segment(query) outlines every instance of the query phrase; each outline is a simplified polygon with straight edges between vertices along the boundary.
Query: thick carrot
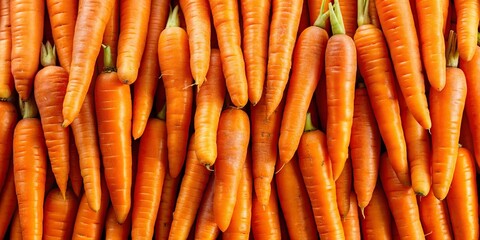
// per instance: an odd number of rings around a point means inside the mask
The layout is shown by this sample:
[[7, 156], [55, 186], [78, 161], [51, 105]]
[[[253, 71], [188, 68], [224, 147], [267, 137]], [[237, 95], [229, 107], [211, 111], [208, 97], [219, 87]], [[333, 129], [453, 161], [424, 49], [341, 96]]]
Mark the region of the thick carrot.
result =
[[462, 119], [466, 98], [467, 88], [465, 75], [462, 70], [456, 67], [458, 64], [458, 52], [456, 49], [455, 35], [452, 30], [448, 42], [447, 55], [448, 53], [446, 83], [444, 89], [440, 92], [431, 89], [429, 96], [432, 119], [431, 140], [432, 138], [432, 161], [431, 165], [432, 177], [432, 189], [435, 196], [442, 201], [448, 193], [453, 176], [458, 152], [458, 144]]
[[333, 36], [328, 39], [325, 55], [326, 84], [327, 100], [327, 117], [326, 130], [328, 151], [332, 162], [332, 166], [334, 181], [338, 178], [343, 169], [346, 160], [348, 155], [348, 147], [350, 142], [353, 113], [355, 90], [355, 86], [357, 67], [357, 61], [355, 44], [352, 38], [345, 34], [339, 5], [337, 0], [334, 7], [329, 4], [330, 19], [332, 26]]
[[70, 184], [73, 191], [77, 197], [81, 197], [83, 185], [83, 179], [81, 175], [81, 171], [79, 161], [80, 163], [80, 161], [77, 148], [75, 144], [74, 139], [71, 133], [70, 132], [69, 149], [69, 164], [70, 168], [69, 175]]
[[242, 46], [245, 61], [246, 73], [248, 85], [248, 96], [252, 105], [256, 105], [260, 100], [262, 96], [266, 73], [268, 48], [268, 34], [270, 11], [272, 0], [264, 0], [260, 1], [250, 0], [245, 1], [241, 1], [241, 9], [243, 29]]
[[222, 232], [227, 229], [231, 221], [237, 197], [238, 190], [242, 174], [241, 170], [246, 160], [250, 137], [250, 124], [248, 114], [241, 109], [233, 108], [228, 108], [222, 112], [220, 117], [217, 135], [218, 157], [215, 165], [214, 200], [214, 209], [215, 221]]
[[76, 217], [79, 201], [77, 197], [74, 192], [70, 188], [63, 194], [59, 188], [53, 188], [48, 194], [45, 199], [44, 214], [43, 235], [43, 239], [71, 239], [73, 232], [74, 222]]
[[404, 186], [398, 179], [391, 165], [387, 155], [385, 153], [381, 155], [380, 172], [380, 179], [387, 198], [388, 203], [401, 239], [425, 239], [420, 219], [419, 211], [415, 194], [412, 188], [408, 186]]
[[88, 91], [94, 71], [96, 59], [99, 54], [104, 32], [114, 6], [114, 0], [80, 0], [73, 42], [72, 59], [69, 75], [69, 80], [63, 104], [63, 108], [62, 112], [64, 119], [62, 126], [67, 127], [78, 115]]
[[[354, 36], [355, 43], [358, 55], [358, 66], [365, 83], [373, 112], [381, 135], [384, 143], [389, 154], [392, 165], [402, 182], [409, 184], [409, 178], [407, 156], [407, 151], [401, 119], [395, 82], [396, 82], [395, 75], [389, 53], [388, 47], [382, 32], [379, 28], [372, 24], [373, 20], [369, 13], [370, 5], [375, 1], [369, 1], [359, 0], [358, 28]], [[360, 204], [364, 201], [363, 195], [356, 191]]]
[[137, 80], [138, 72], [145, 46], [150, 15], [151, 5], [151, 0], [122, 0], [120, 3], [120, 33], [118, 43], [117, 70], [120, 81], [125, 84], [131, 84]]
[[12, 43], [11, 54], [11, 69], [14, 79], [15, 86], [20, 98], [25, 101], [29, 98], [33, 89], [33, 81], [38, 68], [40, 56], [40, 50], [43, 36], [44, 22], [45, 1], [14, 0], [10, 2], [10, 18]]
[[353, 123], [351, 135], [350, 150], [353, 173], [353, 185], [358, 203], [358, 205], [362, 211], [367, 206], [368, 206], [373, 194], [377, 182], [380, 159], [381, 141], [380, 135], [377, 123], [373, 112], [371, 103], [367, 94], [367, 88], [361, 87], [356, 89], [355, 93]]
[[287, 163], [294, 155], [300, 141], [303, 131], [306, 114], [319, 80], [324, 68], [325, 52], [328, 39], [328, 34], [325, 30], [325, 19], [328, 18], [328, 13], [319, 17], [319, 23], [313, 26], [306, 28], [300, 35], [296, 42], [292, 57], [293, 59], [292, 74], [289, 81], [281, 125], [278, 145], [280, 162]]
[[124, 223], [120, 224], [117, 222], [114, 209], [111, 204], [108, 209], [107, 214], [105, 218], [105, 227], [104, 225], [105, 231], [105, 239], [108, 240], [118, 240], [122, 239], [124, 240], [128, 240], [131, 234], [132, 220], [132, 212], [128, 215]]
[[215, 163], [217, 156], [217, 137], [218, 123], [223, 106], [226, 92], [225, 81], [223, 75], [219, 49], [212, 49], [211, 51], [209, 65], [207, 75], [207, 81], [205, 81], [202, 87], [202, 91], [198, 91], [196, 95], [194, 121], [195, 139], [196, 145], [195, 152], [196, 156], [200, 162], [208, 167], [213, 165]]
[[[156, 89], [159, 82], [160, 72], [160, 67], [158, 63], [158, 55], [157, 51], [158, 47], [158, 40], [161, 32], [165, 27], [167, 21], [169, 10], [169, 0], [151, 0], [151, 11], [148, 28], [145, 48], [140, 65], [138, 76], [133, 89], [133, 113], [132, 134], [134, 139], [138, 139], [143, 133], [154, 102]], [[158, 103], [160, 108], [163, 106], [163, 103]]]
[[13, 139], [13, 166], [15, 187], [18, 203], [18, 208], [22, 231], [22, 236], [27, 239], [42, 239], [43, 225], [43, 210], [45, 191], [45, 184], [47, 164], [47, 149], [40, 119], [36, 118], [38, 113], [34, 100], [30, 100], [27, 102], [20, 101], [20, 106], [22, 109], [22, 114], [23, 118], [16, 124]]
[[189, 125], [191, 121], [193, 97], [192, 78], [190, 68], [190, 57], [187, 32], [179, 26], [178, 5], [170, 13], [166, 29], [161, 32], [158, 44], [158, 55], [160, 67], [166, 95], [166, 121], [167, 135], [168, 161], [169, 173], [174, 179], [178, 176], [184, 164], [188, 142]]
[[185, 17], [187, 32], [189, 36], [189, 46], [191, 53], [190, 58], [191, 74], [193, 77], [198, 89], [202, 86], [204, 82], [208, 79], [207, 74], [209, 68], [209, 64], [211, 51], [210, 42], [211, 36], [211, 32], [210, 9], [208, 0], [180, 0], [179, 3]]
[[271, 181], [271, 193], [269, 196], [268, 203], [266, 204], [261, 203], [254, 191], [253, 195], [252, 212], [252, 232], [254, 239], [262, 240], [277, 239], [281, 239], [281, 235], [279, 215], [278, 202], [278, 197], [276, 192], [275, 181]]
[[181, 181], [181, 177], [173, 178], [167, 172], [165, 176], [164, 183], [162, 189], [161, 200], [156, 219], [155, 228], [155, 239], [168, 239], [168, 237], [173, 219], [173, 214], [175, 207], [178, 190]]
[[[105, 45], [110, 46], [111, 51], [112, 59], [117, 59], [119, 34], [120, 32], [120, 5], [119, 0], [112, 0], [114, 1], [111, 14], [105, 27], [105, 31], [103, 33], [103, 37], [102, 44]], [[100, 72], [104, 69], [104, 52], [100, 50], [97, 60], [97, 71]]]
[[446, 198], [451, 223], [455, 239], [479, 239], [479, 220], [477, 186], [475, 165], [471, 154], [467, 149], [460, 147], [458, 151], [458, 155], [451, 187], [449, 193]]
[[237, 1], [231, 0], [209, 0], [209, 2], [218, 41], [227, 90], [233, 104], [238, 107], [242, 107], [246, 105], [248, 101], [248, 88], [243, 54], [241, 46], [241, 32], [239, 24], [240, 21]]
[[[173, 221], [169, 235], [169, 239], [186, 239], [191, 229], [198, 211], [204, 192], [211, 174], [211, 171], [205, 168], [196, 155], [196, 149], [198, 149], [197, 141], [195, 141], [196, 132], [191, 136], [188, 150], [185, 171], [181, 184], [178, 196], [176, 201], [176, 205], [173, 217]], [[208, 84], [208, 80], [207, 82], [204, 84]]]
[[0, 9], [0, 49], [4, 49], [0, 53], [0, 100], [6, 99], [10, 98], [14, 90], [14, 83], [11, 71], [11, 57], [12, 41], [10, 19], [10, 0], [2, 0], [0, 3], [1, 8]]
[[358, 206], [355, 193], [351, 192], [349, 197], [350, 199], [350, 208], [347, 215], [342, 219], [342, 224], [344, 229], [345, 235], [345, 239], [349, 239], [353, 240], [355, 239], [360, 240], [361, 238], [360, 221], [359, 217]]
[[415, 5], [419, 22], [418, 24], [420, 36], [420, 41], [421, 55], [422, 59], [430, 85], [438, 91], [441, 91], [445, 85], [446, 69], [445, 47], [445, 43], [443, 35], [443, 13], [443, 0], [418, 0]]
[[405, 97], [407, 105], [412, 114], [419, 123], [426, 129], [430, 129], [431, 125], [431, 121], [425, 91], [424, 75], [423, 77], [418, 38], [415, 30], [415, 26], [409, 2], [410, 1], [404, 0], [399, 1], [395, 0], [376, 0], [375, 3], [383, 31], [390, 51], [395, 73], [403, 95]]
[[153, 236], [156, 216], [159, 208], [163, 184], [166, 172], [168, 168], [167, 163], [167, 135], [166, 124], [164, 119], [165, 115], [165, 110], [159, 114], [158, 118], [151, 118], [148, 122], [144, 134], [140, 140], [138, 160], [136, 179], [134, 189], [132, 216], [132, 229], [131, 233], [132, 237], [137, 239], [146, 238], [151, 239]]
[[65, 194], [67, 188], [69, 169], [69, 137], [70, 129], [61, 127], [63, 119], [61, 112], [64, 98], [68, 82], [68, 73], [63, 67], [55, 66], [56, 56], [54, 48], [47, 42], [41, 49], [41, 62], [44, 67], [36, 75], [34, 81], [34, 96], [37, 102], [38, 109], [46, 143], [49, 158], [56, 181], [62, 193]]
[[456, 30], [458, 34], [458, 47], [460, 58], [466, 61], [468, 61], [472, 59], [475, 53], [475, 49], [477, 44], [477, 36], [479, 23], [480, 13], [480, 3], [475, 0], [454, 0], [454, 4], [456, 16]]
[[72, 59], [73, 41], [76, 21], [78, 9], [78, 0], [72, 1], [46, 0], [48, 14], [50, 21], [54, 43], [57, 53], [60, 64], [67, 72], [69, 72]]
[[205, 189], [197, 215], [195, 227], [194, 239], [203, 240], [212, 240], [217, 239], [220, 232], [220, 230], [215, 222], [213, 210], [214, 186], [213, 188], [214, 182], [214, 175], [212, 174], [208, 183]]
[[267, 78], [265, 84], [265, 94], [267, 109], [267, 116], [270, 116], [275, 110], [280, 103], [289, 78], [289, 75], [292, 63], [292, 56], [296, 40], [297, 33], [303, 5], [303, 1], [299, 0], [290, 1], [282, 0], [272, 0], [272, 14], [270, 26], [268, 51], [267, 74]]
[[438, 200], [434, 195], [432, 190], [427, 195], [423, 197], [419, 197], [418, 204], [419, 206], [421, 222], [427, 239], [453, 239], [448, 212], [446, 201]]
[[132, 112], [130, 90], [129, 86], [121, 83], [116, 72], [112, 71], [112, 60], [107, 46], [104, 53], [105, 59], [105, 69], [97, 78], [95, 84], [95, 106], [97, 119], [99, 142], [105, 174], [105, 179], [110, 195], [111, 200], [119, 223], [123, 223], [129, 213], [131, 206], [132, 166], [132, 153], [131, 122]]
[[[348, 157], [342, 172], [339, 177], [335, 182], [337, 207], [342, 220], [344, 220], [350, 212], [351, 202], [350, 203], [351, 198], [350, 196], [352, 191], [353, 179], [352, 161], [350, 157]], [[354, 206], [358, 207], [357, 205]], [[357, 202], [357, 200], [354, 201]]]
[[[324, 133], [313, 127], [309, 113], [306, 119], [305, 130], [301, 138], [298, 150], [298, 161], [305, 186], [309, 196], [315, 219], [317, 230], [321, 238], [332, 239], [344, 239], [344, 231], [341, 222], [341, 218], [338, 207], [336, 190], [332, 172], [332, 166], [327, 149], [327, 139]], [[289, 218], [286, 216], [287, 224]]]
[[363, 218], [361, 222], [362, 234], [362, 238], [367, 240], [372, 239], [392, 239], [392, 233], [391, 229], [392, 223], [392, 218], [385, 193], [379, 180], [378, 181], [372, 195], [372, 197], [369, 205], [367, 205], [362, 213]]
[[4, 101], [0, 101], [0, 155], [0, 188], [1, 190], [6, 179], [7, 173], [12, 161], [13, 143], [13, 135], [15, 126], [17, 122], [17, 111], [15, 107], [12, 103]]
[[4, 239], [9, 226], [12, 219], [17, 209], [17, 201], [15, 187], [14, 178], [13, 167], [12, 165], [7, 173], [6, 181], [3, 187], [0, 192], [0, 212], [3, 212], [0, 216], [0, 238]]
[[[318, 239], [318, 233], [315, 224], [314, 212], [312, 211], [312, 207], [308, 192], [300, 169], [298, 156], [294, 155], [293, 159], [284, 165], [281, 170], [275, 176], [278, 197], [290, 239]], [[340, 219], [338, 223], [341, 226]]]

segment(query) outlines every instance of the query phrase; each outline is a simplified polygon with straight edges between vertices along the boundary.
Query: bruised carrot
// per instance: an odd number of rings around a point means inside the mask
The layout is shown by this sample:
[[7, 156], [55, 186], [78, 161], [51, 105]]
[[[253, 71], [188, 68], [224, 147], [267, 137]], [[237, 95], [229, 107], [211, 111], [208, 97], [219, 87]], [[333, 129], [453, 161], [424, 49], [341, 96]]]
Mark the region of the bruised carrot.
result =
[[0, 49], [4, 49], [0, 53], [0, 100], [7, 99], [11, 97], [14, 90], [14, 82], [13, 77], [11, 71], [11, 61], [12, 39], [11, 35], [10, 12], [10, 0], [2, 0], [0, 3]]
[[61, 192], [59, 188], [53, 188], [48, 194], [45, 199], [44, 214], [43, 239], [69, 239], [72, 237], [75, 218], [77, 213], [78, 203], [78, 199], [70, 188], [64, 193]]
[[0, 155], [0, 188], [1, 190], [6, 179], [7, 173], [12, 161], [13, 145], [13, 139], [14, 129], [17, 122], [18, 115], [15, 107], [12, 103], [4, 101], [0, 101]]
[[427, 239], [452, 239], [453, 237], [449, 219], [447, 205], [445, 201], [438, 200], [434, 195], [432, 190], [427, 195], [423, 197], [419, 197], [418, 203], [420, 212], [420, 216], [423, 228], [425, 232]]
[[212, 174], [206, 187], [198, 210], [196, 222], [195, 227], [194, 239], [203, 240], [212, 240], [217, 239], [220, 232], [220, 230], [215, 222], [213, 210], [214, 186], [213, 188], [214, 182], [214, 175]]
[[266, 204], [261, 203], [255, 193], [255, 191], [253, 195], [252, 212], [252, 232], [254, 239], [264, 240], [275, 239], [281, 239], [281, 235], [279, 215], [278, 198], [275, 185], [275, 181], [271, 181], [271, 193], [269, 196], [268, 203]]
[[5, 235], [7, 231], [11, 221], [17, 209], [17, 201], [15, 187], [14, 178], [13, 167], [12, 165], [8, 171], [7, 170], [7, 175], [5, 181], [6, 181], [3, 187], [0, 192], [0, 212], [3, 212], [0, 216], [0, 238], [4, 239]]

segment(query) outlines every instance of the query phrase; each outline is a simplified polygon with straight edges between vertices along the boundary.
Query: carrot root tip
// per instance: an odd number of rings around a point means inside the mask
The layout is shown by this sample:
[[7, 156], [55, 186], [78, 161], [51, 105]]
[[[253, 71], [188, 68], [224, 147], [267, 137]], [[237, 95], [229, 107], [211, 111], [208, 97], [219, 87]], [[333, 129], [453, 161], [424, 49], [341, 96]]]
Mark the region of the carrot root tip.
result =
[[283, 169], [286, 164], [287, 163], [283, 163], [281, 167], [280, 166], [279, 170], [275, 171], [275, 174], [277, 174]]
[[214, 172], [214, 168], [213, 170], [212, 165], [208, 164], [206, 164], [205, 167], [208, 171], [213, 172]]

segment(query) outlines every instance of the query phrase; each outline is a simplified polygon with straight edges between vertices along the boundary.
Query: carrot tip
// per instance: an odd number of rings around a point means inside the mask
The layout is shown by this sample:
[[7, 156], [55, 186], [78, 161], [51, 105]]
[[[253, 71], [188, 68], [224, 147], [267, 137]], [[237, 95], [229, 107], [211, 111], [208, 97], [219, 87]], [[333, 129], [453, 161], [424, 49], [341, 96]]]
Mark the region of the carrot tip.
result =
[[286, 164], [287, 163], [283, 163], [281, 167], [280, 166], [279, 170], [275, 171], [275, 174], [277, 174], [283, 169]]
[[63, 129], [64, 128], [68, 127], [71, 123], [71, 121], [70, 121], [66, 119], [65, 119], [62, 124]]
[[363, 218], [364, 220], [365, 218], [365, 212], [364, 214], [365, 207], [360, 207], [361, 214]]
[[208, 171], [214, 172], [214, 168], [213, 170], [212, 165], [208, 164], [206, 164], [205, 167]]

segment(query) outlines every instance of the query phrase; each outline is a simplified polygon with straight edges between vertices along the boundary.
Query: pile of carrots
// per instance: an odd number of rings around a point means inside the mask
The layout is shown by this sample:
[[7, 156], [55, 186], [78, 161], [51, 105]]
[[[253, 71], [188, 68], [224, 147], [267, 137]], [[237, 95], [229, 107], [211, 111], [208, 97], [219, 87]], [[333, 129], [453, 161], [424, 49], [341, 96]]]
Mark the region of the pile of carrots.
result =
[[478, 172], [480, 168], [480, 0], [168, 0], [0, 0], [0, 239], [379, 239], [479, 239]]

